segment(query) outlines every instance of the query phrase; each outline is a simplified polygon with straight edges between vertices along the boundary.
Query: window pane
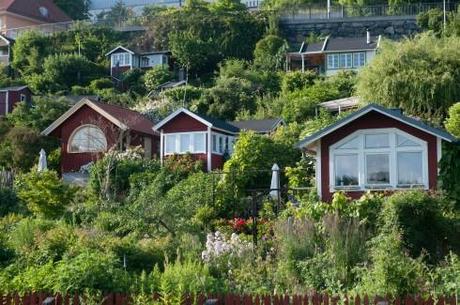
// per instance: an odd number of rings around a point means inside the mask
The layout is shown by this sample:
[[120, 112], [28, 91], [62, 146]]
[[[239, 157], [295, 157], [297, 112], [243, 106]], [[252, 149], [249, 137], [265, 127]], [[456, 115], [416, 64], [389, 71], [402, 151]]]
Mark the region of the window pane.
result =
[[348, 155], [335, 155], [335, 186], [355, 186], [359, 184], [358, 173], [358, 154], [352, 154]]
[[182, 153], [186, 152], [190, 152], [191, 150], [191, 135], [189, 134], [181, 134], [180, 137], [180, 152]]
[[398, 134], [397, 137], [397, 146], [400, 147], [418, 147], [421, 146], [417, 143], [406, 137], [402, 136]]
[[366, 135], [365, 136], [365, 148], [380, 148], [389, 147], [389, 135], [387, 134], [368, 134]]
[[219, 136], [219, 152], [222, 153], [224, 152], [224, 150], [223, 137], [221, 136]]
[[176, 148], [176, 135], [167, 135], [165, 136], [166, 148], [166, 153], [177, 153]]
[[359, 137], [354, 137], [354, 138], [348, 141], [337, 148], [338, 149], [358, 149], [360, 147], [359, 143], [360, 145]]
[[216, 135], [212, 135], [212, 150], [213, 152], [217, 152], [217, 137]]
[[103, 132], [99, 128], [92, 126], [86, 126], [77, 130], [70, 140], [70, 152], [99, 152], [107, 150], [107, 141]]
[[419, 184], [423, 184], [423, 175], [422, 152], [400, 152], [397, 154], [398, 172], [398, 184], [406, 185]]
[[194, 134], [194, 152], [203, 152], [206, 150], [205, 147], [205, 134], [201, 133], [196, 133], [198, 134]]
[[366, 155], [366, 168], [367, 184], [390, 184], [389, 165], [389, 155], [383, 154], [377, 154], [373, 155]]

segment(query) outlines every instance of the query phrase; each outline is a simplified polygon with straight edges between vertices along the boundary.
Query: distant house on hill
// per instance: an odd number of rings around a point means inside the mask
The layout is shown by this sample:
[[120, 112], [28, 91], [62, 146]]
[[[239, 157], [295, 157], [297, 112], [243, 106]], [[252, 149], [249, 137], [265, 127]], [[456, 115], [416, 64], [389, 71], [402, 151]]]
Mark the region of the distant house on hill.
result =
[[105, 55], [110, 58], [110, 72], [111, 76], [118, 78], [122, 73], [132, 69], [138, 68], [143, 69], [149, 69], [154, 67], [163, 65], [170, 66], [170, 51], [148, 51], [136, 50], [133, 48], [129, 48], [122, 46], [118, 46], [112, 50]]
[[381, 36], [371, 36], [369, 30], [366, 36], [353, 38], [337, 38], [328, 36], [322, 41], [314, 43], [308, 43], [304, 42], [301, 46], [299, 52], [291, 52], [287, 54], [287, 71], [299, 70], [301, 71], [312, 70], [324, 75], [333, 75], [339, 71], [348, 70], [356, 71], [371, 61], [376, 54], [381, 42]]
[[65, 14], [52, 0], [0, 0], [0, 33], [6, 33], [6, 30], [44, 24], [68, 22], [73, 20]]
[[30, 89], [26, 86], [16, 86], [12, 87], [0, 88], [0, 116], [3, 116], [7, 114], [12, 112], [16, 105], [20, 102], [25, 102], [30, 104], [32, 99], [32, 93]]
[[257, 120], [238, 122], [228, 122], [192, 112], [186, 109], [182, 108], [174, 112], [154, 126], [154, 130], [160, 134], [160, 157], [162, 161], [169, 156], [173, 155], [190, 153], [197, 160], [202, 160], [206, 165], [207, 171], [222, 168], [225, 161], [225, 155], [230, 156], [233, 152], [233, 146], [240, 132], [244, 130], [251, 130], [260, 134], [270, 134], [283, 124], [281, 119], [265, 120]]
[[316, 157], [316, 187], [321, 199], [325, 201], [331, 201], [334, 191], [345, 191], [349, 197], [358, 198], [366, 191], [391, 191], [415, 188], [425, 190], [437, 189], [438, 163], [442, 154], [442, 141], [451, 142], [458, 141], [453, 136], [443, 130], [431, 127], [413, 118], [403, 115], [400, 109], [387, 109], [378, 105], [372, 104], [357, 111], [329, 126], [315, 133], [298, 143], [299, 148]]
[[153, 123], [141, 114], [137, 112], [117, 106], [107, 104], [86, 98], [84, 98], [60, 117], [41, 133], [44, 135], [53, 136], [61, 140], [61, 169], [62, 173], [75, 172], [80, 170], [82, 166], [99, 159], [106, 152], [111, 148], [116, 148], [123, 150], [131, 146], [142, 146], [145, 154], [145, 158], [152, 158], [156, 153], [159, 142], [159, 135], [153, 131]]

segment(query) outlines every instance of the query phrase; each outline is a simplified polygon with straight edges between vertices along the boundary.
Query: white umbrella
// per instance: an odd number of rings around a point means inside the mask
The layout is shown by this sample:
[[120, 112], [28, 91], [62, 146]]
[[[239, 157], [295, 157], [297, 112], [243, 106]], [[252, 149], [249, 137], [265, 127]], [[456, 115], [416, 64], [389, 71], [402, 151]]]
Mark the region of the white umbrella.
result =
[[44, 149], [41, 149], [40, 154], [38, 166], [38, 172], [42, 172], [46, 170], [47, 170], [47, 158], [46, 153]]
[[278, 200], [280, 195], [280, 169], [278, 165], [276, 164], [274, 164], [272, 168], [272, 176], [270, 190], [270, 196], [271, 196], [273, 200]]

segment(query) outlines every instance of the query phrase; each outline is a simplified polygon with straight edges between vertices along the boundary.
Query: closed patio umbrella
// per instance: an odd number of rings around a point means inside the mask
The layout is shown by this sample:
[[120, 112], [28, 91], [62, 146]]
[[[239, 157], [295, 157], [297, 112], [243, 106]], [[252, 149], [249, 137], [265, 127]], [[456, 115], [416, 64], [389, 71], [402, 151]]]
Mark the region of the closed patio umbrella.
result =
[[46, 153], [44, 149], [41, 149], [40, 154], [38, 166], [38, 172], [42, 172], [46, 170], [47, 170], [47, 158]]
[[270, 190], [270, 197], [274, 200], [279, 200], [280, 196], [280, 169], [278, 165], [276, 164], [274, 164], [272, 168], [272, 176]]

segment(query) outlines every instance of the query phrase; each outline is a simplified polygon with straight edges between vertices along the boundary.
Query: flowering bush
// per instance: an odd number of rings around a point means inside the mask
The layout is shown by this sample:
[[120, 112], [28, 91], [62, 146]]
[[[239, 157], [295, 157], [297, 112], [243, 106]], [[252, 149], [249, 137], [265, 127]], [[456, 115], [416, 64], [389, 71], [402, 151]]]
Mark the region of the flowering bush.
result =
[[235, 232], [237, 232], [242, 233], [240, 232], [245, 232], [248, 227], [247, 224], [246, 220], [245, 220], [241, 218], [234, 218], [234, 219], [229, 221], [230, 224]]
[[237, 234], [233, 233], [229, 239], [228, 239], [222, 234], [218, 231], [214, 233], [210, 233], [207, 235], [206, 248], [202, 253], [202, 258], [204, 262], [210, 263], [214, 263], [218, 265], [222, 261], [226, 261], [230, 264], [233, 259], [237, 259], [245, 256], [248, 252], [252, 250], [252, 245], [250, 242], [242, 240]]

